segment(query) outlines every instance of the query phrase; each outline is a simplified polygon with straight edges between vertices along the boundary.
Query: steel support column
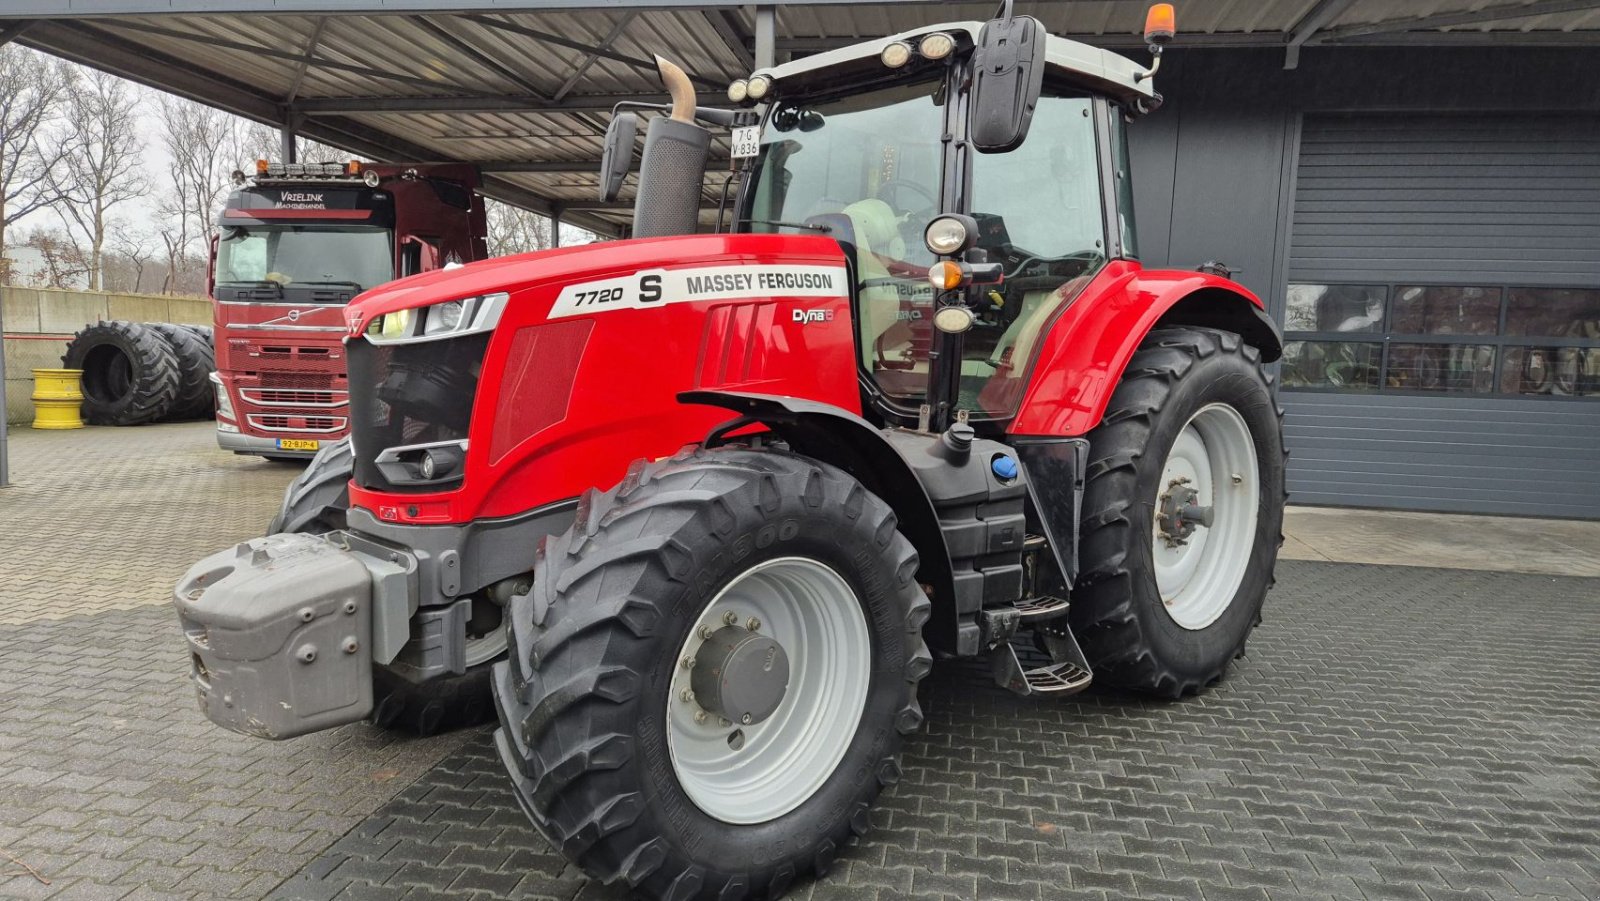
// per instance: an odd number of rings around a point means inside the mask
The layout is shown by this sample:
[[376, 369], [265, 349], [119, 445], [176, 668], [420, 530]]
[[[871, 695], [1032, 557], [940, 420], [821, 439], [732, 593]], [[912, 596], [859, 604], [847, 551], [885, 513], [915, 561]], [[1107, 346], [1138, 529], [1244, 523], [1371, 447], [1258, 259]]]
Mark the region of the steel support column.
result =
[[10, 487], [9, 480], [8, 429], [4, 395], [5, 357], [3, 334], [4, 330], [3, 309], [0, 309], [0, 488]]
[[292, 118], [283, 123], [280, 129], [280, 155], [282, 163], [297, 163], [297, 136], [295, 124]]
[[755, 65], [757, 69], [768, 68], [776, 65], [776, 8], [772, 6], [756, 6], [755, 11], [755, 45], [754, 49]]
[[550, 244], [551, 248], [557, 248], [561, 247], [560, 230], [562, 219], [561, 212], [558, 208], [549, 218], [551, 233]]

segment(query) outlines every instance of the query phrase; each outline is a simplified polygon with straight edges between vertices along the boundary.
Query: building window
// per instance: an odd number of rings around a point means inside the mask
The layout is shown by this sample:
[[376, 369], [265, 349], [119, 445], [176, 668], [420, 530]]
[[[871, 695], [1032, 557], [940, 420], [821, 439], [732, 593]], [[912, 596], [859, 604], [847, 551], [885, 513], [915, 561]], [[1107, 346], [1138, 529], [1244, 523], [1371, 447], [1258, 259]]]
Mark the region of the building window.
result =
[[1600, 290], [1485, 286], [1390, 284], [1290, 284], [1285, 309], [1285, 347], [1282, 379], [1284, 387], [1303, 390], [1364, 391], [1429, 394], [1600, 397]]

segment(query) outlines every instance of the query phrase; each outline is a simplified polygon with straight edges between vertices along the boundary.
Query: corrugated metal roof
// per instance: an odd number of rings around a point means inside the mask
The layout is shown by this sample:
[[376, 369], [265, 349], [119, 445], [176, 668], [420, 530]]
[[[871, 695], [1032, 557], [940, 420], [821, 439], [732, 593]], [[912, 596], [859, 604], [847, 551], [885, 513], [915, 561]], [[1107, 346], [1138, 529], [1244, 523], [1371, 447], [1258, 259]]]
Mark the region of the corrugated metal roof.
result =
[[[594, 203], [597, 163], [610, 106], [619, 100], [661, 93], [649, 60], [658, 50], [686, 64], [710, 96], [748, 70], [756, 18], [752, 8], [720, 2], [686, 6], [648, 0], [608, 0], [597, 9], [552, 0], [452, 2], [328, 0], [317, 7], [331, 15], [308, 14], [304, 3], [234, 1], [226, 14], [199, 0], [10, 0], [0, 12], [0, 32], [9, 18], [37, 17], [18, 41], [267, 122], [299, 121], [306, 135], [379, 158], [461, 160], [489, 164], [495, 194], [530, 207], [562, 211], [576, 223], [609, 230], [627, 221], [627, 211]], [[1191, 46], [1284, 46], [1308, 22], [1325, 19], [1307, 44], [1456, 43], [1473, 40], [1600, 44], [1600, 0], [1404, 0], [1191, 0], [1180, 5], [1181, 40]], [[808, 52], [944, 21], [981, 20], [993, 14], [995, 2], [810, 2], [778, 3], [775, 35], [780, 56]], [[1038, 16], [1052, 33], [1137, 52], [1146, 0], [1020, 1], [1018, 11]], [[707, 179], [707, 202], [715, 203], [723, 177], [713, 172]]]

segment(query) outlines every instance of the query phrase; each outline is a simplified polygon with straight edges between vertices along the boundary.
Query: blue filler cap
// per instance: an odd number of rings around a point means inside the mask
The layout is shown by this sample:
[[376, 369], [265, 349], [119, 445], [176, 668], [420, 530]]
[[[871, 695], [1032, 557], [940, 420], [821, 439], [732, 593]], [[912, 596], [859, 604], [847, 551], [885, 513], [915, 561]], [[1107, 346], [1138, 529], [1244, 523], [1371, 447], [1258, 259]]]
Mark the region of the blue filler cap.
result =
[[998, 455], [992, 459], [991, 467], [994, 474], [1004, 480], [1011, 480], [1016, 478], [1018, 474], [1017, 462], [1012, 456]]

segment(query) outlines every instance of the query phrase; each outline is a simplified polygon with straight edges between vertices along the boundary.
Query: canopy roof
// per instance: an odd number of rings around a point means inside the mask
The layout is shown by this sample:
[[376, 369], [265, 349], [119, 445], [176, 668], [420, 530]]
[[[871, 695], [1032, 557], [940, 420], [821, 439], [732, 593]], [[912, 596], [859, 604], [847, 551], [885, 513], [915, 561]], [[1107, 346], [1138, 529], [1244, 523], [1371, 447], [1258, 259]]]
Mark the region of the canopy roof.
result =
[[[600, 148], [612, 106], [620, 100], [665, 100], [651, 58], [657, 51], [680, 62], [700, 84], [703, 104], [725, 103], [725, 85], [764, 64], [947, 21], [982, 20], [994, 14], [996, 2], [858, 2], [854, 0], [791, 0], [768, 8], [721, 0], [690, 4], [653, 0], [228, 0], [8, 0], [0, 9], [0, 41], [10, 40], [274, 125], [379, 161], [471, 161], [483, 166], [490, 195], [605, 233], [614, 233], [630, 219], [631, 199], [604, 205], [595, 199]], [[1600, 0], [1188, 0], [1180, 9], [1178, 50], [1184, 47], [1278, 47], [1292, 68], [1302, 46], [1505, 44], [1600, 45]], [[1142, 61], [1143, 0], [1020, 1], [1016, 11], [1039, 17], [1053, 34], [1128, 53]], [[707, 179], [707, 201], [714, 207], [723, 180], [714, 171]]]

